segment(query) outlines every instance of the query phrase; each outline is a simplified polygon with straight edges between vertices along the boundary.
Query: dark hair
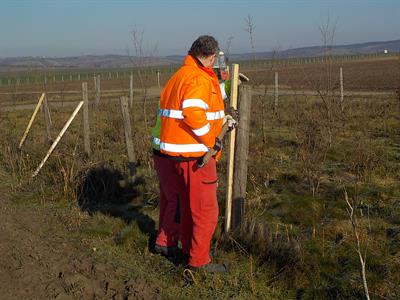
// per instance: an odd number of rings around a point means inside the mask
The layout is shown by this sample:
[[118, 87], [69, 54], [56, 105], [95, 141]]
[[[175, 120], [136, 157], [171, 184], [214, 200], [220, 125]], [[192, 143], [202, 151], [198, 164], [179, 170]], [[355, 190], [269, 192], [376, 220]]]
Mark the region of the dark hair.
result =
[[206, 35], [201, 35], [203, 36], [198, 37], [193, 43], [189, 51], [188, 52], [189, 54], [195, 57], [205, 57], [218, 53], [219, 49], [218, 43], [216, 39], [214, 37]]

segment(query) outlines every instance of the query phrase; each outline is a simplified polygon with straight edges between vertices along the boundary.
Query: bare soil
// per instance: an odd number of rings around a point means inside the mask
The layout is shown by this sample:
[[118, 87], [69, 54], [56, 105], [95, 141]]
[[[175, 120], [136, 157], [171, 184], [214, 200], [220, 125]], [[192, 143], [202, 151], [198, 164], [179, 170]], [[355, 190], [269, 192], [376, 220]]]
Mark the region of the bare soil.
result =
[[110, 264], [97, 261], [91, 254], [92, 249], [87, 249], [78, 241], [73, 239], [57, 215], [57, 210], [42, 209], [38, 207], [32, 208], [20, 205], [6, 195], [10, 192], [4, 186], [0, 191], [0, 299], [155, 299], [159, 298], [157, 289], [133, 273], [131, 279], [121, 280], [117, 269]]

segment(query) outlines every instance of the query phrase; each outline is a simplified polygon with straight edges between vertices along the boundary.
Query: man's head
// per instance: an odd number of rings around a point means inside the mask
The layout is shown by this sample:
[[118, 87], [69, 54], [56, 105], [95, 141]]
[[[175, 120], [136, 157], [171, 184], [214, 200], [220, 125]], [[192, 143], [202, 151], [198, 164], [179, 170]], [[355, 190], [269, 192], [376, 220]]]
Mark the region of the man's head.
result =
[[215, 59], [216, 56], [219, 51], [219, 48], [218, 43], [214, 37], [205, 35], [202, 35], [194, 41], [188, 53], [193, 56], [200, 60], [201, 62], [205, 67], [209, 67], [213, 66]]

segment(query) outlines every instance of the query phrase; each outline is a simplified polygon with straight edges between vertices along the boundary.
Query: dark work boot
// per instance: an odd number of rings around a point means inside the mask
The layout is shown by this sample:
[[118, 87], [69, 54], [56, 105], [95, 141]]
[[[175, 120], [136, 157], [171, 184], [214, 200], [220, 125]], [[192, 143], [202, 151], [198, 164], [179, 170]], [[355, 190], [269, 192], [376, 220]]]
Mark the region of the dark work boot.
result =
[[161, 246], [156, 244], [154, 248], [154, 252], [163, 256], [167, 257], [171, 257], [175, 258], [181, 255], [181, 249], [180, 249], [176, 246], [168, 246], [170, 247], [165, 246]]

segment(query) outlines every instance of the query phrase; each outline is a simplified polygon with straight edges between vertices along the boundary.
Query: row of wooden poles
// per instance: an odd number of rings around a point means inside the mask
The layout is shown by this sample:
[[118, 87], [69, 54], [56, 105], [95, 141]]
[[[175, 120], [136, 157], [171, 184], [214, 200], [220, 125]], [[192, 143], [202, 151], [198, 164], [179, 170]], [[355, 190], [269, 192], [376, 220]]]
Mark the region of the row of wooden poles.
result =
[[[18, 77], [14, 81], [10, 79], [5, 80], [0, 78], [0, 86], [10, 86], [14, 83], [17, 86], [23, 85], [23, 83], [26, 85], [33, 84], [37, 84], [38, 82], [36, 78], [31, 82], [30, 77], [26, 77], [25, 81]], [[56, 79], [56, 74], [50, 77], [44, 76], [42, 81], [40, 83], [46, 85], [50, 82], [57, 83], [55, 82], [74, 81], [72, 74], [64, 78], [64, 75], [61, 75], [61, 79], [59, 80]], [[120, 79], [119, 72], [115, 72], [115, 77], [111, 77], [111, 72], [109, 72], [109, 76], [107, 77], [102, 74], [93, 74], [95, 85], [97, 78], [108, 79]], [[87, 80], [90, 78], [89, 74], [84, 74], [87, 76], [81, 76], [81, 74], [77, 74], [76, 80], [79, 81], [86, 79]], [[160, 87], [160, 81], [161, 71], [157, 70], [155, 73], [158, 87]], [[130, 72], [129, 77], [132, 79], [134, 75], [133, 72]], [[147, 74], [141, 74], [139, 70], [138, 76], [149, 75]], [[126, 75], [125, 75], [120, 78], [126, 78]], [[123, 72], [124, 75], [127, 72]]]
[[[235, 150], [234, 155], [228, 155], [228, 177], [233, 176], [233, 183], [227, 184], [227, 191], [232, 194], [232, 203], [226, 208], [232, 212], [232, 221], [230, 216], [230, 212], [225, 225], [225, 230], [229, 231], [231, 227], [236, 228], [240, 225], [244, 215], [244, 211], [246, 194], [248, 159], [248, 155], [250, 124], [251, 96], [251, 86], [243, 84], [238, 89], [238, 108], [240, 116], [240, 125], [231, 136]], [[83, 108], [83, 129], [84, 151], [86, 156], [90, 157], [92, 153], [91, 149], [90, 136], [89, 107], [87, 83], [83, 81], [82, 86], [82, 100], [78, 104], [60, 132], [54, 141], [52, 141], [51, 134], [51, 128], [52, 122], [47, 98], [45, 92], [41, 95], [19, 144], [19, 149], [22, 150], [30, 130], [39, 110], [42, 109], [44, 113], [46, 132], [48, 140], [52, 142], [50, 147], [46, 154], [32, 175], [32, 178], [36, 177], [50, 156], [80, 110]], [[132, 129], [129, 111], [129, 106], [128, 97], [120, 97], [120, 104], [125, 136], [125, 141], [128, 159], [129, 178], [128, 182], [134, 182], [136, 173], [136, 157], [132, 137]], [[99, 104], [97, 98], [95, 103]], [[99, 83], [95, 84], [99, 88]]]

